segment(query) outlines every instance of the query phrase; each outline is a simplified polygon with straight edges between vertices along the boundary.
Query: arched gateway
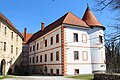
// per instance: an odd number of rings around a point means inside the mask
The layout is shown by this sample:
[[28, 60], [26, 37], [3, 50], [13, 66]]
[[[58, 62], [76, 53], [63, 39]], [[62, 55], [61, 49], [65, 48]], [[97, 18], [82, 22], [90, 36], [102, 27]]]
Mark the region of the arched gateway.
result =
[[1, 62], [0, 70], [0, 74], [3, 75], [5, 75], [5, 72], [6, 62], [4, 58]]

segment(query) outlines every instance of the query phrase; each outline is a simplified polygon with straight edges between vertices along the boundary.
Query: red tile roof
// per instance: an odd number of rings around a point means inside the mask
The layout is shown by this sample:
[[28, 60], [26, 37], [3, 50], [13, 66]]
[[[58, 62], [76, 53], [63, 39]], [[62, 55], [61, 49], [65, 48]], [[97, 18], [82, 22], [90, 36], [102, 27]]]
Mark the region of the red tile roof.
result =
[[27, 43], [29, 43], [35, 40], [48, 32], [54, 29], [60, 25], [62, 24], [66, 24], [75, 25], [83, 27], [88, 27], [86, 28], [90, 27], [82, 20], [70, 12], [69, 12], [57, 20], [46, 27], [45, 27], [43, 31], [41, 30], [37, 32], [34, 34], [33, 35], [28, 41]]
[[88, 6], [87, 8], [82, 19], [84, 21], [88, 24], [86, 25], [97, 27], [102, 27], [104, 29], [106, 28], [97, 20], [95, 16], [92, 12]]
[[10, 21], [11, 20], [7, 19], [0, 11], [0, 19], [9, 25], [12, 30], [16, 33], [23, 39], [23, 38], [22, 34], [18, 31]]
[[[26, 34], [26, 41], [23, 41], [23, 44], [27, 44], [25, 43], [31, 38], [33, 34], [27, 33]], [[24, 35], [24, 33], [20, 33], [22, 34], [23, 37]]]

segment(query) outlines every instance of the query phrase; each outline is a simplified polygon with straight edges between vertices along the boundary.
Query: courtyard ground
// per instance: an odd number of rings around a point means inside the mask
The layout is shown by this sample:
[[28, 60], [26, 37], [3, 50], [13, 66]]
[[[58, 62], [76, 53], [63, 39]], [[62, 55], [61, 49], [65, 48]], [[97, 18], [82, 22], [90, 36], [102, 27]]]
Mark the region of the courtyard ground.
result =
[[15, 76], [12, 78], [6, 78], [1, 80], [29, 80], [27, 79], [32, 80], [76, 80], [71, 78], [66, 78], [62, 76]]

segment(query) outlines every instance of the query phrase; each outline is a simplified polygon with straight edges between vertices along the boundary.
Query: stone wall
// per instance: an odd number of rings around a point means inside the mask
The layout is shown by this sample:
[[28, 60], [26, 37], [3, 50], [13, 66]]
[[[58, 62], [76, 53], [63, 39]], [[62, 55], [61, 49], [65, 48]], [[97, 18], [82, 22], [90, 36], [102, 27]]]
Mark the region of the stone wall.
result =
[[94, 74], [94, 79], [92, 80], [120, 80], [120, 74], [114, 74], [102, 73], [98, 73]]

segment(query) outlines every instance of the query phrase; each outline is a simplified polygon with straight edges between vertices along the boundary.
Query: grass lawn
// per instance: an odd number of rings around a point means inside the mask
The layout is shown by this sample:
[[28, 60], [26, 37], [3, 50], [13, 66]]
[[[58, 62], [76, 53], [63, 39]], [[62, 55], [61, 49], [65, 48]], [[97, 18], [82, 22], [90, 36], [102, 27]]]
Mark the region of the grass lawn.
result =
[[91, 80], [95, 77], [92, 75], [79, 75], [77, 76], [67, 76], [67, 78], [71, 78], [78, 79], [87, 80]]
[[8, 78], [12, 78], [14, 76], [8, 75], [6, 75], [2, 76], [1, 74], [0, 79]]

